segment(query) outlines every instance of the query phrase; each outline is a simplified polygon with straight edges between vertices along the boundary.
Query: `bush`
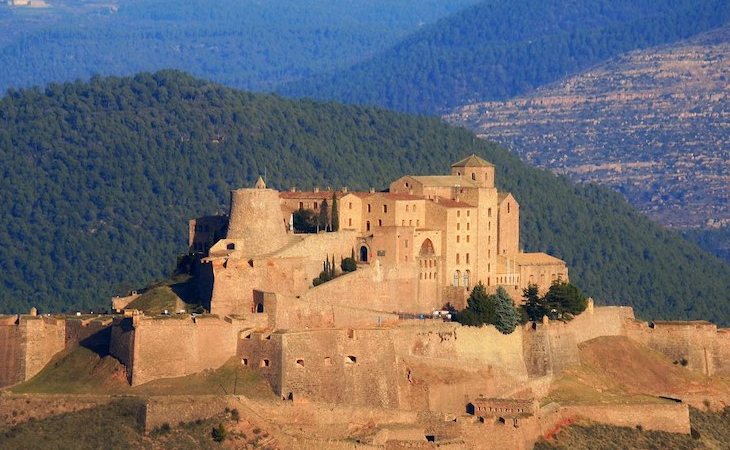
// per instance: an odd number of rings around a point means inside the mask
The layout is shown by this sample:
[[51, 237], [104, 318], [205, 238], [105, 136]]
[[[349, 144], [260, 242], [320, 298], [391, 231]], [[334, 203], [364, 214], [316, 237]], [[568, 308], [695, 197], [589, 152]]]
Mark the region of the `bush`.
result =
[[215, 442], [221, 442], [226, 439], [227, 431], [223, 423], [219, 423], [219, 425], [218, 426], [213, 428], [211, 433], [212, 437]]
[[356, 270], [357, 266], [356, 262], [352, 257], [348, 257], [348, 258], [343, 259], [341, 263], [341, 268], [343, 272], [352, 272]]
[[240, 418], [240, 414], [238, 410], [234, 408], [230, 411], [232, 420], [234, 420], [237, 422], [239, 422]]

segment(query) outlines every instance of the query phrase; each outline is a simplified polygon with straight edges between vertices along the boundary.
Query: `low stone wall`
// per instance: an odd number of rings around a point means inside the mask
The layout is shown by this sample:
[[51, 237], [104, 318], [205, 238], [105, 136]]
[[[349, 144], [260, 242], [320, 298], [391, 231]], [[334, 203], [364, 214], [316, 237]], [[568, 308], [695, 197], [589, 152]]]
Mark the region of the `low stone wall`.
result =
[[230, 401], [224, 396], [202, 395], [194, 396], [169, 396], [151, 397], [146, 401], [142, 413], [141, 421], [143, 425], [144, 432], [147, 433], [167, 423], [173, 428], [181, 423], [191, 422], [200, 419], [206, 419], [224, 412]]

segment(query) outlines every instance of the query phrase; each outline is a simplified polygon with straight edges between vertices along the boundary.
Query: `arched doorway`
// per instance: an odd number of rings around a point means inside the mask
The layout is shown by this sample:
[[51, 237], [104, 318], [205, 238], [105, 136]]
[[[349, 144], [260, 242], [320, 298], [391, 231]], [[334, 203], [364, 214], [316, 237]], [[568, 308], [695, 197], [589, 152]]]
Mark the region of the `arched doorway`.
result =
[[367, 262], [368, 260], [368, 251], [367, 247], [363, 245], [363, 246], [360, 247], [360, 262]]

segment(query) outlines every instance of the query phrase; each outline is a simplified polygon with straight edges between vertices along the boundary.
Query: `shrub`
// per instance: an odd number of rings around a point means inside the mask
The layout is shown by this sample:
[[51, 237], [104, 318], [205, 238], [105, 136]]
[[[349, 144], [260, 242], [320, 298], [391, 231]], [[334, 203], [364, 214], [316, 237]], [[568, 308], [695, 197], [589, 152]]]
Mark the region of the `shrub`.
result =
[[221, 442], [226, 439], [227, 431], [223, 423], [219, 423], [219, 425], [218, 426], [213, 428], [211, 434], [214, 441], [219, 442]]
[[235, 408], [230, 411], [232, 420], [234, 420], [237, 422], [239, 422], [240, 418], [240, 414], [238, 410], [238, 409], [235, 409]]
[[341, 263], [341, 268], [343, 272], [352, 272], [356, 270], [357, 266], [356, 262], [353, 258], [349, 257], [344, 259], [343, 259]]

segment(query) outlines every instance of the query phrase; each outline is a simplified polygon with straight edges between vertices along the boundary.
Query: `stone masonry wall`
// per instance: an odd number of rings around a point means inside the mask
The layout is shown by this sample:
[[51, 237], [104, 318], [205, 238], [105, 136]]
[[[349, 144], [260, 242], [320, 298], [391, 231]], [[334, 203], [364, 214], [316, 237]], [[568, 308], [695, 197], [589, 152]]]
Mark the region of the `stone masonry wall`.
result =
[[282, 341], [282, 379], [281, 394], [287, 398], [290, 392], [295, 400], [299, 396], [309, 399], [328, 402], [388, 408], [399, 408], [396, 375], [396, 362], [394, 348], [389, 331], [385, 329], [323, 330], [307, 332], [284, 333]]
[[228, 402], [226, 396], [202, 395], [194, 396], [176, 396], [150, 397], [145, 404], [142, 414], [141, 421], [143, 425], [144, 432], [147, 433], [166, 424], [175, 427], [181, 422], [191, 422], [200, 419], [205, 419], [224, 412]]
[[242, 364], [257, 372], [263, 378], [267, 380], [275, 393], [280, 394], [282, 381], [282, 333], [258, 332], [253, 332], [250, 330], [243, 330], [239, 335], [236, 353]]
[[34, 317], [34, 318], [21, 319], [21, 325], [24, 321], [26, 327], [25, 336], [25, 380], [30, 379], [43, 369], [46, 365], [54, 356], [65, 348], [65, 321], [62, 319]]
[[199, 372], [206, 369], [214, 369], [219, 367], [236, 354], [237, 334], [240, 328], [237, 322], [224, 320], [213, 316], [201, 316], [194, 319], [173, 317], [164, 319], [138, 318], [132, 323], [128, 319], [117, 321], [112, 332], [111, 350], [113, 355], [127, 366], [130, 383], [136, 385], [157, 379], [183, 376]]
[[669, 403], [663, 404], [615, 405], [582, 405], [560, 406], [559, 414], [565, 417], [581, 417], [595, 422], [619, 426], [634, 428], [639, 425], [645, 430], [661, 431], [686, 434], [690, 434], [690, 425], [688, 404], [683, 403]]
[[15, 324], [15, 316], [3, 317], [0, 323], [0, 388], [17, 383], [23, 380], [25, 371], [24, 362], [24, 348], [22, 344], [22, 331], [20, 327]]

